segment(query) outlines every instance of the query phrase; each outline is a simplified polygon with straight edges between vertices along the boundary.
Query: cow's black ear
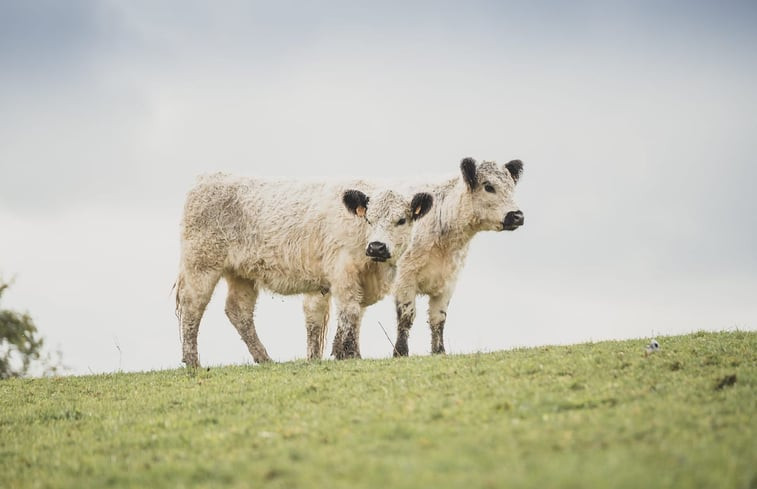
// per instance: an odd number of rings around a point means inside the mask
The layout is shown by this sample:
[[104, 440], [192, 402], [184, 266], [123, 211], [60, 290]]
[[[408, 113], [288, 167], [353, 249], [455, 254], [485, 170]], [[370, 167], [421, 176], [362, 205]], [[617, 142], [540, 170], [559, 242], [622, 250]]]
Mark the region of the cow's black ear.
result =
[[369, 201], [369, 197], [361, 191], [352, 189], [354, 190], [347, 190], [343, 195], [343, 203], [348, 210], [359, 217], [365, 217], [367, 206]]
[[505, 169], [510, 173], [515, 183], [517, 184], [523, 171], [523, 164], [521, 160], [512, 160], [504, 165]]
[[470, 190], [474, 190], [478, 184], [476, 173], [476, 162], [473, 158], [467, 157], [462, 160], [460, 166], [463, 178]]
[[415, 194], [411, 202], [412, 219], [415, 220], [419, 219], [428, 213], [433, 204], [433, 197], [428, 193], [423, 192]]

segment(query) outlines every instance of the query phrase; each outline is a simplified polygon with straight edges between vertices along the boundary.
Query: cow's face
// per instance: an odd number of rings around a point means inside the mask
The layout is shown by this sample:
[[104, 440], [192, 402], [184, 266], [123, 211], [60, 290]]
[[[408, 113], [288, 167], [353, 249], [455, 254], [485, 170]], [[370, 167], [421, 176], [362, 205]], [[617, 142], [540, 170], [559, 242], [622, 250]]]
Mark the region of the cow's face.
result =
[[471, 158], [465, 158], [461, 163], [461, 172], [469, 194], [470, 200], [473, 226], [478, 230], [515, 230], [524, 223], [524, 215], [515, 202], [514, 197], [515, 188], [523, 169], [523, 163], [519, 160], [513, 160], [501, 166], [493, 162], [486, 161], [478, 164]]
[[392, 191], [384, 191], [370, 197], [357, 190], [348, 190], [343, 197], [343, 201], [348, 210], [360, 217], [364, 217], [371, 228], [366, 244], [365, 253], [372, 261], [394, 264], [407, 248], [411, 236], [412, 224], [427, 214], [433, 203], [433, 197], [427, 193], [418, 193], [409, 201], [399, 194]]

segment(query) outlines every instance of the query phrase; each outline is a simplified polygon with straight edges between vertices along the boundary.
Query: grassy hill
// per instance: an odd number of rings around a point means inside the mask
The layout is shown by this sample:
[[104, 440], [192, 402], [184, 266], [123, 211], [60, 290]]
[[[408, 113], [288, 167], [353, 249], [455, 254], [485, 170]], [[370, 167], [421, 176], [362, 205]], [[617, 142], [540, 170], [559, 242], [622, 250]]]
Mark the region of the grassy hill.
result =
[[757, 488], [757, 332], [726, 332], [658, 338], [662, 350], [645, 358], [643, 340], [595, 343], [457, 356], [313, 363], [298, 362], [259, 366], [213, 368], [191, 374], [184, 370], [41, 379], [0, 381], [0, 488], [33, 487], [344, 487], [469, 487], [682, 487]]

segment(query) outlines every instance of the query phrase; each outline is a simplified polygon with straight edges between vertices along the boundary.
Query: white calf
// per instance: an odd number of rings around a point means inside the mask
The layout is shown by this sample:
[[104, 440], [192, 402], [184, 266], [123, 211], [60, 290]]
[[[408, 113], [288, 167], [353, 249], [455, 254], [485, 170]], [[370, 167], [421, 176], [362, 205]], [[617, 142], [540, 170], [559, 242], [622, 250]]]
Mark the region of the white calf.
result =
[[[360, 356], [356, 342], [361, 312], [391, 282], [397, 260], [407, 247], [413, 221], [425, 215], [434, 200], [426, 193], [417, 193], [411, 202], [393, 191], [381, 191], [362, 181], [347, 183], [311, 183], [292, 181], [270, 181], [217, 174], [201, 178], [187, 196], [182, 223], [180, 272], [177, 282], [176, 306], [181, 326], [184, 364], [193, 367], [199, 366], [197, 338], [201, 318], [218, 280], [223, 276], [229, 285], [225, 311], [257, 363], [271, 360], [256, 333], [253, 318], [256, 301], [260, 288], [281, 294], [334, 295], [338, 310], [338, 330], [334, 353], [339, 358]], [[310, 358], [320, 357], [323, 350], [323, 332], [317, 337], [308, 337], [308, 354]]]
[[445, 323], [447, 307], [453, 293], [459, 271], [464, 263], [470, 241], [477, 232], [488, 230], [498, 231], [515, 229], [523, 224], [525, 218], [514, 201], [514, 191], [523, 169], [523, 163], [516, 159], [500, 167], [493, 162], [484, 162], [479, 165], [470, 157], [461, 161], [461, 176], [426, 188], [434, 197], [434, 208], [428, 217], [415, 226], [410, 246], [399, 262], [394, 294], [398, 325], [394, 356], [408, 356], [408, 336], [415, 317], [415, 297], [420, 294], [429, 296], [429, 323], [432, 335], [431, 346], [432, 353], [444, 353], [443, 331]]

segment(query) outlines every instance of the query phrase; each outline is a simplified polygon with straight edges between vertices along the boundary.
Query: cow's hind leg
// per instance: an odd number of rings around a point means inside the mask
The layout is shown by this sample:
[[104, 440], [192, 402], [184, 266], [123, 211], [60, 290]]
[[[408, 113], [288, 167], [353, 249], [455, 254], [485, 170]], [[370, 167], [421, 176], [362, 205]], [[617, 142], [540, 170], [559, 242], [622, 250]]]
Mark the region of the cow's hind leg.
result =
[[305, 314], [307, 333], [307, 354], [309, 360], [321, 359], [323, 355], [326, 334], [329, 316], [330, 298], [330, 294], [313, 293], [315, 294], [305, 294], [303, 302], [303, 309]]
[[199, 272], [193, 271], [181, 273], [177, 283], [177, 313], [179, 317], [182, 336], [182, 360], [188, 367], [195, 368], [200, 366], [197, 345], [198, 332], [201, 319], [221, 274], [217, 271]]
[[256, 282], [228, 274], [226, 278], [228, 285], [228, 296], [226, 301], [225, 310], [227, 316], [236, 329], [247, 346], [255, 362], [260, 363], [272, 361], [257, 335], [254, 323], [254, 310], [258, 294], [258, 288]]
[[433, 295], [429, 297], [429, 324], [431, 331], [431, 350], [432, 354], [444, 354], [445, 350], [443, 338], [444, 327], [446, 322], [447, 310], [451, 296], [451, 292], [446, 291], [440, 295]]

